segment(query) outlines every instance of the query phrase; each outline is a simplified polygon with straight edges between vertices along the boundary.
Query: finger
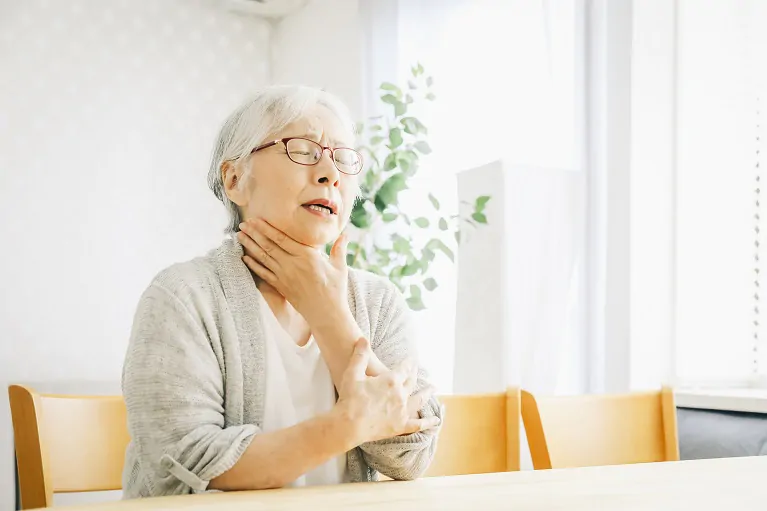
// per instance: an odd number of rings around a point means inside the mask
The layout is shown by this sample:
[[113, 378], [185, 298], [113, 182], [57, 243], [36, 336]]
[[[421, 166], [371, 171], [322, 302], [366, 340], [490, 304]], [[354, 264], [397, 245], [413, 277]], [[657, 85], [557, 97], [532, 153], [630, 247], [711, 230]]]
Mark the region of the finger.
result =
[[288, 255], [285, 251], [274, 242], [260, 232], [247, 222], [243, 222], [240, 224], [241, 233], [237, 234], [241, 237], [243, 232], [254, 241], [268, 254], [279, 261], [286, 255]]
[[274, 273], [270, 270], [251, 257], [245, 254], [242, 259], [248, 268], [260, 278], [264, 281], [276, 287], [277, 279]]
[[330, 258], [333, 265], [337, 268], [343, 268], [347, 265], [346, 261], [347, 257], [349, 240], [343, 232], [336, 241], [331, 249]]
[[434, 416], [420, 419], [412, 419], [407, 422], [404, 429], [403, 434], [409, 434], [422, 431], [430, 430], [439, 427], [441, 423], [441, 421], [438, 417]]
[[239, 241], [242, 245], [247, 255], [269, 269], [274, 271], [280, 267], [279, 262], [275, 259], [245, 232], [241, 231], [237, 235]]
[[354, 348], [347, 370], [348, 374], [356, 380], [362, 379], [365, 377], [370, 355], [369, 343], [366, 338], [361, 338], [355, 343]]
[[[396, 365], [392, 372], [397, 381], [398, 381], [404, 385], [408, 382], [412, 374], [414, 366], [416, 366], [415, 361], [410, 357], [408, 357]], [[412, 388], [408, 390], [412, 391]]]
[[430, 385], [422, 389], [413, 395], [408, 399], [408, 411], [411, 416], [415, 416], [427, 403], [433, 396], [436, 390], [433, 386]]
[[283, 232], [262, 219], [248, 220], [254, 226], [256, 230], [272, 241], [286, 252], [293, 255], [298, 255], [314, 249], [313, 248], [296, 241]]
[[413, 361], [411, 361], [407, 375], [403, 385], [408, 393], [413, 392], [417, 386], [418, 374], [418, 365]]

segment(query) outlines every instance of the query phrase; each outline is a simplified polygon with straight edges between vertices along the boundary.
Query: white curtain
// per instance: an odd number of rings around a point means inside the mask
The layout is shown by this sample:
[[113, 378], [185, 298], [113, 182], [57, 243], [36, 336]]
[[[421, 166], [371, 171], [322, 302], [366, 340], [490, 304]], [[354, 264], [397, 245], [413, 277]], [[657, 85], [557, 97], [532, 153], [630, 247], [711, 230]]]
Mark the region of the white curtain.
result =
[[[390, 2], [376, 7], [387, 12], [387, 16], [366, 16], [378, 38], [368, 42], [375, 48], [396, 48], [396, 62], [378, 58], [368, 62], [368, 75], [381, 76], [384, 67], [397, 73], [390, 81], [406, 79], [410, 66], [420, 61], [435, 81], [436, 101], [415, 113], [429, 128], [429, 142], [434, 150], [404, 201], [409, 210], [430, 209], [424, 193], [431, 191], [453, 212], [458, 212], [458, 181], [462, 182], [461, 198], [470, 190], [492, 190], [489, 226], [476, 233], [477, 248], [468, 251], [459, 268], [446, 262], [435, 268], [440, 286], [429, 298], [427, 311], [420, 313], [420, 352], [440, 391], [469, 392], [497, 391], [511, 383], [542, 392], [568, 393], [587, 390], [584, 291], [586, 194], [583, 158], [582, 44], [583, 1], [575, 0], [547, 1], [516, 0], [410, 0], [397, 2], [394, 14]], [[456, 336], [456, 323], [472, 324], [473, 307], [456, 309], [458, 272], [478, 290], [492, 279], [502, 280], [497, 293], [483, 296], [494, 315], [479, 319], [497, 323], [491, 328], [479, 324], [476, 332], [494, 332], [493, 339], [476, 340], [462, 328]], [[500, 274], [487, 274], [482, 250], [497, 251]], [[497, 162], [501, 172], [471, 171], [491, 162]], [[376, 1], [366, 7], [375, 11]]]

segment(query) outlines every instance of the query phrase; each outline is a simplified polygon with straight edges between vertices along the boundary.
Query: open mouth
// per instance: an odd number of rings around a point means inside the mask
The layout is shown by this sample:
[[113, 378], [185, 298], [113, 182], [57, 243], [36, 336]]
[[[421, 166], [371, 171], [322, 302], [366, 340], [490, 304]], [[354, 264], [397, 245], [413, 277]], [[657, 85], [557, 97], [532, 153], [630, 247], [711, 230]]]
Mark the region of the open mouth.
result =
[[319, 212], [320, 213], [334, 215], [335, 213], [331, 207], [317, 204], [311, 204], [303, 206], [308, 209]]
[[338, 215], [338, 205], [334, 201], [324, 198], [319, 198], [303, 204], [302, 206], [314, 214], [323, 216]]

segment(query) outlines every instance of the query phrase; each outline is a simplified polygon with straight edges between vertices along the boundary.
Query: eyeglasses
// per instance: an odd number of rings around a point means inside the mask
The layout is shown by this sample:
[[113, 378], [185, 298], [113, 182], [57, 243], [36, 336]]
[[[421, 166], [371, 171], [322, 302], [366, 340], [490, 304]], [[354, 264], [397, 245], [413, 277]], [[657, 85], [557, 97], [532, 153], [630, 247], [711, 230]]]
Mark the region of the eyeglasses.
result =
[[271, 141], [258, 146], [251, 151], [251, 154], [275, 145], [282, 142], [285, 146], [288, 158], [295, 163], [302, 165], [311, 166], [316, 165], [320, 161], [325, 150], [329, 151], [332, 159], [337, 170], [342, 173], [352, 175], [359, 174], [362, 169], [363, 165], [362, 155], [354, 149], [342, 147], [337, 148], [325, 147], [314, 141], [309, 139], [297, 137], [289, 137], [278, 140]]

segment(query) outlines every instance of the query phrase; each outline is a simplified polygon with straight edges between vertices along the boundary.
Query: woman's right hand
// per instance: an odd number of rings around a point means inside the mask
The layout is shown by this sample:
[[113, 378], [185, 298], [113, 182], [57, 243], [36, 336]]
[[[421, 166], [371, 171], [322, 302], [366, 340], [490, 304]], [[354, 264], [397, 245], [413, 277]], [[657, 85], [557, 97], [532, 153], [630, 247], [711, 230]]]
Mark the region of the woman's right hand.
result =
[[419, 413], [434, 393], [433, 387], [429, 386], [413, 394], [417, 381], [417, 368], [404, 366], [391, 370], [386, 369], [376, 376], [368, 376], [366, 372], [373, 354], [367, 340], [363, 338], [356, 342], [348, 368], [345, 372], [339, 394], [339, 398], [334, 411], [350, 426], [355, 446], [364, 443], [412, 433], [433, 428], [441, 424], [438, 417], [420, 418]]

